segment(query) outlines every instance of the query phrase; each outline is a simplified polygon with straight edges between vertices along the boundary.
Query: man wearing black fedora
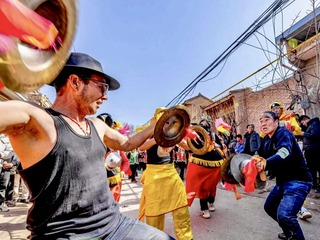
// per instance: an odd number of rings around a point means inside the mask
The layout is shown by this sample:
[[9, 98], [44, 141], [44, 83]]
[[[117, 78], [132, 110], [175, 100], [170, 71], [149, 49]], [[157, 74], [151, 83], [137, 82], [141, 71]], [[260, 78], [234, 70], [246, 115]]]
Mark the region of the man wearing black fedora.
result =
[[31, 231], [30, 239], [173, 239], [167, 234], [136, 220], [130, 219], [122, 215], [108, 187], [106, 179], [106, 172], [104, 168], [104, 157], [108, 147], [117, 150], [128, 151], [139, 147], [144, 141], [152, 136], [155, 124], [151, 124], [148, 128], [130, 137], [126, 137], [109, 127], [99, 119], [86, 117], [95, 114], [103, 101], [108, 99], [108, 90], [117, 90], [120, 86], [118, 81], [104, 73], [101, 64], [89, 55], [78, 53], [72, 53], [63, 69], [51, 85], [55, 87], [57, 95], [52, 107], [48, 109], [44, 109], [23, 101], [12, 101], [0, 102], [0, 133], [7, 134], [14, 150], [21, 162], [22, 169], [19, 173], [29, 188], [32, 206], [28, 212], [27, 223], [27, 229]]

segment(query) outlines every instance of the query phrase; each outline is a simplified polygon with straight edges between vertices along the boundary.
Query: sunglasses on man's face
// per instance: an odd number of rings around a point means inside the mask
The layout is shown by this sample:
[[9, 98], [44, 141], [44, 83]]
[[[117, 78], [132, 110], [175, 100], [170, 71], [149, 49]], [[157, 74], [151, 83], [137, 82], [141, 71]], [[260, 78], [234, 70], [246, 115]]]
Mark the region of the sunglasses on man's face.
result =
[[99, 86], [103, 88], [101, 88], [102, 94], [103, 92], [106, 96], [107, 94], [109, 89], [109, 85], [105, 82], [100, 81], [96, 79], [89, 78], [85, 78], [83, 79], [88, 80], [98, 84], [102, 84]]

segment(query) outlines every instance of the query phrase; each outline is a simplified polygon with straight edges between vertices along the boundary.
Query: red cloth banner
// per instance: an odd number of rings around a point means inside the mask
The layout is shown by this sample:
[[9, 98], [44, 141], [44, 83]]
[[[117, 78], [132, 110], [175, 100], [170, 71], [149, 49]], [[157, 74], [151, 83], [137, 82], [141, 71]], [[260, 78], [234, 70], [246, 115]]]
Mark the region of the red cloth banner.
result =
[[46, 19], [35, 12], [28, 8], [20, 2], [16, 0], [0, 0], [0, 33], [9, 36], [16, 37], [22, 41], [34, 46], [40, 49], [47, 49], [55, 46], [55, 42], [58, 34], [58, 31], [52, 22]]

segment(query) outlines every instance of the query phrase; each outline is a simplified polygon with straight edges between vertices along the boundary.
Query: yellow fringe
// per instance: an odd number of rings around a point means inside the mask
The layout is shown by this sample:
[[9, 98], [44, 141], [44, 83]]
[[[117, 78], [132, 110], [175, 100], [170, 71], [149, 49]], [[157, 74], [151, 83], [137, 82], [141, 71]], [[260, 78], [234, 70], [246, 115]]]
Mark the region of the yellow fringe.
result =
[[206, 160], [205, 160], [191, 156], [191, 159], [190, 157], [189, 162], [196, 163], [194, 164], [210, 167], [220, 167], [223, 163], [225, 159], [225, 158], [222, 159], [218, 161]]
[[110, 177], [107, 178], [108, 184], [112, 185], [115, 184], [119, 183], [121, 181], [121, 177], [119, 172], [117, 175]]

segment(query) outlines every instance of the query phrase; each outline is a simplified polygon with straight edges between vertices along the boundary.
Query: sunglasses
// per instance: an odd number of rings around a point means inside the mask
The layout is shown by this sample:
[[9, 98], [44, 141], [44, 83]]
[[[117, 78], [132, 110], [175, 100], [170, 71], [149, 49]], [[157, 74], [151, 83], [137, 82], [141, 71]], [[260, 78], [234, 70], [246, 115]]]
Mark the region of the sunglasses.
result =
[[95, 79], [89, 78], [82, 78], [85, 80], [91, 81], [98, 84], [102, 84], [100, 86], [104, 87], [102, 88], [104, 89], [101, 89], [103, 93], [105, 93], [107, 95], [109, 89], [109, 85], [106, 83]]

